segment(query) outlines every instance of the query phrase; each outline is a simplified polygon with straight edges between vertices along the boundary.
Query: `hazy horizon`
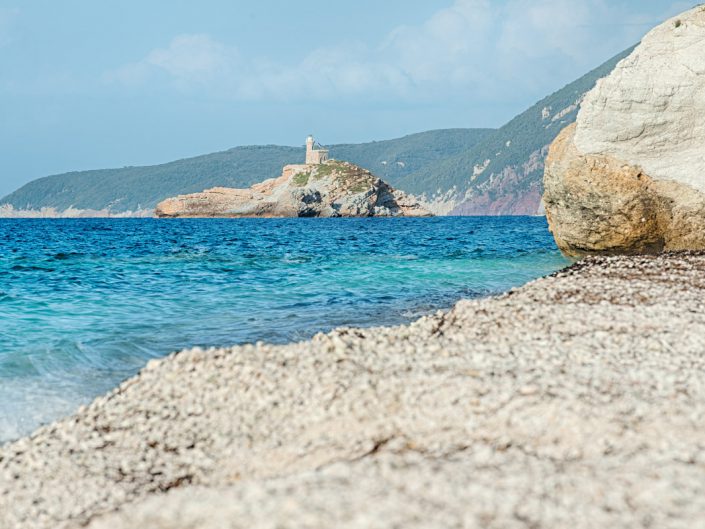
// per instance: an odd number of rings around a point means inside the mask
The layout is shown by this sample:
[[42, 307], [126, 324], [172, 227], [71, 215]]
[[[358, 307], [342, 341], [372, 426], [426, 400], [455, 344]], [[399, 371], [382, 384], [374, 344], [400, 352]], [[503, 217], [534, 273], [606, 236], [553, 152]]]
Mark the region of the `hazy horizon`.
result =
[[310, 131], [327, 144], [384, 140], [433, 129], [498, 127], [539, 100], [577, 78], [638, 41], [649, 28], [694, 4], [680, 1], [590, 0], [443, 0], [374, 2], [362, 0], [353, 5], [295, 4], [265, 0], [257, 4], [211, 0], [195, 5], [179, 1], [163, 7], [128, 0], [115, 7], [70, 0], [60, 4], [41, 0], [27, 6], [15, 1], [0, 0], [0, 92], [3, 116], [0, 124], [0, 197], [38, 177], [75, 170], [156, 164], [244, 145], [271, 144], [298, 146]]

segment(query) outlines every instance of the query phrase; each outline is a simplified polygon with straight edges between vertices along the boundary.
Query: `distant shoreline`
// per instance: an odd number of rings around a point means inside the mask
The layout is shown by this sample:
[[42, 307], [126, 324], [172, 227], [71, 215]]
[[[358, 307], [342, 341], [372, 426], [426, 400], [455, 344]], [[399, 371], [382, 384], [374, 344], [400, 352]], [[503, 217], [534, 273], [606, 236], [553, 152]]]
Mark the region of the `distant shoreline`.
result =
[[15, 209], [12, 205], [0, 205], [0, 219], [11, 218], [38, 218], [55, 219], [78, 218], [148, 218], [154, 216], [154, 209], [149, 209], [136, 211], [114, 212], [106, 209], [100, 210], [70, 208], [66, 210], [60, 211], [55, 208], [43, 208], [36, 210]]
[[[252, 219], [311, 219], [307, 217], [259, 217], [255, 216], [249, 217], [182, 217], [177, 219], [165, 218], [160, 218], [154, 215], [154, 210], [146, 210], [138, 212], [102, 212], [90, 210], [74, 210], [77, 212], [46, 212], [42, 210], [17, 210], [7, 214], [0, 206], [0, 220], [9, 219], [151, 219], [156, 219], [166, 221], [174, 220], [205, 219], [223, 220]], [[385, 217], [389, 218], [424, 218], [428, 219], [439, 218], [469, 217], [474, 218], [500, 218], [504, 217], [521, 218], [525, 217], [534, 218], [546, 217], [544, 213], [532, 215], [438, 215], [431, 217]], [[340, 218], [386, 218], [384, 217], [336, 217]]]

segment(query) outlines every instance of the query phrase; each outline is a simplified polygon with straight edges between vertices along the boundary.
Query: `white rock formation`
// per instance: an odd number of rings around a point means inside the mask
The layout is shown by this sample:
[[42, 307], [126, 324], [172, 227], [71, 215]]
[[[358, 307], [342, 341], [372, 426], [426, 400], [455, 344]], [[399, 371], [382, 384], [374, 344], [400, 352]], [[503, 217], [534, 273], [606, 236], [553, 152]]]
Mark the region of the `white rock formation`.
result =
[[546, 162], [544, 203], [549, 224], [559, 246], [566, 254], [579, 255], [594, 253], [636, 253], [698, 249], [705, 249], [705, 6], [698, 6], [664, 23], [651, 31], [629, 57], [620, 62], [614, 71], [586, 95], [575, 125], [568, 126], [553, 142]]
[[652, 179], [678, 181], [705, 192], [705, 6], [701, 5], [664, 23], [648, 33], [632, 54], [619, 63], [611, 75], [599, 81], [595, 89], [586, 96], [578, 117], [575, 144], [583, 154], [609, 155], [632, 165], [639, 165]]

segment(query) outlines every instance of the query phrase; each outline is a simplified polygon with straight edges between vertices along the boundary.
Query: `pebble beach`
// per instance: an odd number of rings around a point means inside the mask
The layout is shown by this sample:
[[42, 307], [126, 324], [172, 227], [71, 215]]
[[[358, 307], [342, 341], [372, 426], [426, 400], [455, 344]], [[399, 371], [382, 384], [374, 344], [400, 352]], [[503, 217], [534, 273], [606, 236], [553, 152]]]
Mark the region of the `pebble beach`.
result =
[[305, 342], [276, 346], [261, 343], [222, 349], [192, 349], [150, 362], [140, 373], [70, 417], [38, 429], [33, 435], [0, 447], [0, 529], [90, 529], [389, 528], [689, 528], [705, 526], [705, 253], [678, 253], [655, 256], [589, 258], [562, 271], [497, 297], [460, 302], [452, 309], [403, 326], [365, 329], [339, 329]]

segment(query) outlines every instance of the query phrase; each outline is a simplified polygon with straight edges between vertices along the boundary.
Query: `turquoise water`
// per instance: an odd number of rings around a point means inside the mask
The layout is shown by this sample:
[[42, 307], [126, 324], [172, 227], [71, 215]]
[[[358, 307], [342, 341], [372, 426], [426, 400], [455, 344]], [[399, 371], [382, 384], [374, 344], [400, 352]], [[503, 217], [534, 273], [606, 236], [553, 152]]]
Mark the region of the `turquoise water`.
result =
[[158, 220], [152, 219], [0, 220], [0, 441], [24, 435], [42, 423], [69, 413], [138, 371], [149, 360], [189, 346], [227, 345], [261, 340], [278, 343], [304, 339], [338, 326], [364, 326], [398, 324], [452, 304], [460, 298], [496, 294], [568, 265], [558, 252], [542, 218], [462, 218], [422, 219], [326, 219]]

